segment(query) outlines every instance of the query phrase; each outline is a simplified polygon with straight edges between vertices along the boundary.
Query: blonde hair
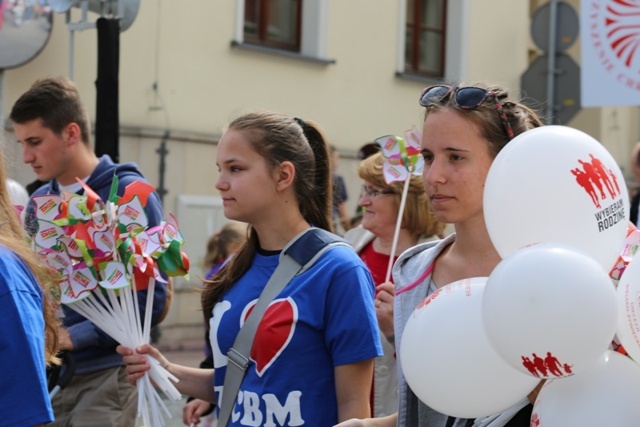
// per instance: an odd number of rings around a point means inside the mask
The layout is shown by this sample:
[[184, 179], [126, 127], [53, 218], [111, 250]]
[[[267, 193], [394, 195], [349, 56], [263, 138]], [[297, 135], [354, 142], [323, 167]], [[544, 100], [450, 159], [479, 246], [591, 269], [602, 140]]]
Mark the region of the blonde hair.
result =
[[[411, 175], [407, 197], [403, 214], [401, 226], [413, 234], [426, 237], [433, 236], [443, 237], [445, 224], [438, 221], [435, 217], [431, 209], [429, 201], [424, 190], [423, 182], [421, 177], [416, 175]], [[358, 172], [360, 178], [384, 190], [390, 190], [394, 192], [398, 206], [399, 207], [401, 195], [405, 184], [403, 181], [397, 181], [387, 184], [385, 180], [383, 170], [384, 158], [382, 153], [378, 152], [363, 160], [359, 165]]]
[[17, 212], [10, 197], [8, 188], [6, 184], [6, 176], [4, 168], [4, 158], [0, 149], [0, 245], [4, 246], [15, 253], [18, 257], [22, 259], [33, 275], [42, 289], [43, 315], [45, 326], [45, 360], [47, 364], [59, 364], [60, 360], [56, 356], [59, 347], [58, 336], [58, 329], [60, 322], [56, 313], [58, 303], [54, 295], [60, 295], [59, 287], [52, 282], [49, 271], [39, 258], [27, 244], [25, 240], [22, 227], [19, 220]]

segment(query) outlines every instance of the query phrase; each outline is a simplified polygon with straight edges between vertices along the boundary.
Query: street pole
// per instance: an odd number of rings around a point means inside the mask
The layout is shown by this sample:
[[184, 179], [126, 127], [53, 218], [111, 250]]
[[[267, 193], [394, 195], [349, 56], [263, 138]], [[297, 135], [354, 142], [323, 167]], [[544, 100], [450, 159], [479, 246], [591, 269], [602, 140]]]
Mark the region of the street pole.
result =
[[3, 110], [4, 102], [4, 69], [0, 68], [0, 128], [1, 126], [0, 136], [4, 136], [5, 123]]
[[550, 0], [549, 21], [549, 37], [548, 58], [547, 81], [547, 95], [546, 122], [547, 126], [553, 124], [553, 119], [555, 111], [555, 88], [556, 66], [556, 48], [557, 26], [557, 0]]

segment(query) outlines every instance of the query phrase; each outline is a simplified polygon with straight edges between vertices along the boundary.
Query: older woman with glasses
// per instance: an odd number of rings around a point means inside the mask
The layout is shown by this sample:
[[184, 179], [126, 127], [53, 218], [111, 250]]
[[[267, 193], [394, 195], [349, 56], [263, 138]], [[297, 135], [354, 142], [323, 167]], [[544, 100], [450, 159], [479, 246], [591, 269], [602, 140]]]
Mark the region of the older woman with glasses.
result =
[[[453, 224], [456, 232], [441, 240], [416, 246], [404, 252], [396, 262], [393, 271], [395, 286], [394, 312], [396, 349], [400, 349], [403, 329], [415, 307], [430, 294], [448, 284], [470, 277], [487, 277], [501, 260], [489, 237], [483, 213], [483, 190], [486, 178], [494, 158], [513, 137], [542, 124], [535, 113], [517, 101], [508, 99], [507, 91], [501, 88], [478, 85], [463, 87], [436, 85], [423, 90], [419, 101], [425, 112], [421, 145], [421, 152], [425, 162], [423, 180], [425, 190], [437, 221]], [[438, 412], [419, 400], [408, 385], [399, 366], [398, 373], [399, 404], [397, 413], [383, 418], [346, 421], [340, 427], [373, 426], [466, 427], [470, 426], [513, 427], [530, 425], [531, 404], [524, 408], [512, 418], [502, 417], [494, 421], [458, 419]], [[535, 399], [538, 388], [528, 396], [532, 403]], [[424, 369], [438, 369], [438, 366], [425, 366]], [[490, 383], [486, 390], [490, 394]]]
[[[395, 229], [398, 218], [403, 182], [386, 183], [382, 170], [384, 159], [381, 153], [377, 153], [360, 162], [358, 173], [364, 183], [359, 203], [363, 210], [362, 222], [359, 227], [348, 231], [344, 237], [351, 243], [371, 272], [376, 288], [376, 299], [375, 304], [384, 355], [375, 360], [374, 380], [372, 394], [372, 408], [375, 418], [396, 413], [398, 403], [396, 365], [394, 342], [393, 309], [394, 290], [392, 282], [386, 282], [386, 273], [390, 260]], [[430, 209], [421, 178], [414, 175], [410, 179], [410, 185], [399, 231], [394, 260], [405, 250], [417, 244], [442, 237], [444, 224], [435, 219]]]

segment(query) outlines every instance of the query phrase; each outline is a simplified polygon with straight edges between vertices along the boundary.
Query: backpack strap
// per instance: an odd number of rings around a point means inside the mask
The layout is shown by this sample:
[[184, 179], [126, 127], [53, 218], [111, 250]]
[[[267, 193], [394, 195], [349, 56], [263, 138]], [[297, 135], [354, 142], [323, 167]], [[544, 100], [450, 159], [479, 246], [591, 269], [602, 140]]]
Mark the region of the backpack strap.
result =
[[325, 251], [334, 246], [342, 245], [351, 247], [351, 244], [344, 239], [328, 231], [318, 228], [310, 228], [294, 239], [284, 249], [282, 254], [290, 256], [302, 267], [297, 274], [301, 274], [313, 266], [318, 259], [323, 255]]
[[278, 266], [271, 276], [249, 316], [241, 328], [232, 346], [227, 353], [228, 360], [222, 395], [220, 399], [220, 410], [218, 420], [218, 427], [226, 427], [229, 421], [231, 413], [236, 401], [238, 392], [249, 364], [249, 356], [256, 330], [265, 312], [269, 305], [291, 280], [295, 276], [309, 269], [326, 250], [333, 246], [340, 245], [350, 246], [348, 242], [336, 235], [324, 230], [312, 227], [295, 236], [285, 247], [280, 255]]

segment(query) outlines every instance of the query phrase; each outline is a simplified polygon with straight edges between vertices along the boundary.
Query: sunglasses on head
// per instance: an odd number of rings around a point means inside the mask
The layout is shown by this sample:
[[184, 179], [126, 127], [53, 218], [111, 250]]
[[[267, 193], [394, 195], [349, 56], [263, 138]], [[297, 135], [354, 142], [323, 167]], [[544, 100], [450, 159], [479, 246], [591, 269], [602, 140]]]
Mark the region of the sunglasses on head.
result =
[[510, 141], [515, 136], [509, 123], [505, 112], [496, 95], [490, 90], [478, 87], [454, 87], [447, 85], [436, 85], [424, 89], [420, 97], [419, 102], [421, 106], [426, 107], [443, 103], [453, 93], [455, 104], [462, 109], [467, 110], [478, 108], [484, 101], [491, 98], [499, 114], [504, 128]]

